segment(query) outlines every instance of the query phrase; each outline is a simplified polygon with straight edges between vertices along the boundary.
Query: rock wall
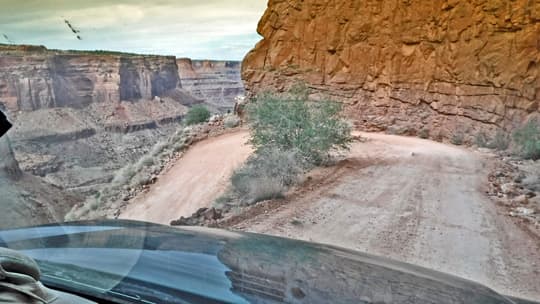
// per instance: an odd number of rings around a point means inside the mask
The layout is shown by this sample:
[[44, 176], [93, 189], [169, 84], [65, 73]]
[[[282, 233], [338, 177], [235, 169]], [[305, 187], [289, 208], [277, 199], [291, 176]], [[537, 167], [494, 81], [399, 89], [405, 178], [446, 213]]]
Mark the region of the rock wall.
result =
[[236, 96], [243, 96], [244, 92], [244, 86], [240, 74], [241, 63], [237, 61], [221, 61], [199, 60], [193, 60], [186, 58], [177, 59], [179, 74], [183, 88], [190, 92], [194, 97], [199, 98], [223, 111], [231, 110], [234, 106]]
[[151, 99], [156, 96], [160, 96], [180, 86], [176, 62], [174, 57], [156, 56], [122, 55], [110, 55], [76, 52], [68, 52], [50, 51], [44, 48], [30, 49], [23, 47], [0, 47], [0, 101], [9, 111], [28, 111], [46, 108], [63, 107], [81, 108], [94, 103], [117, 103], [121, 101], [136, 101], [140, 99]]
[[347, 112], [360, 125], [377, 129], [396, 128], [413, 133], [421, 129], [429, 130], [432, 136], [448, 137], [458, 133], [493, 132], [499, 128], [511, 129], [532, 114], [538, 114], [540, 95], [540, 2], [525, 0], [506, 1], [464, 0], [391, 0], [387, 1], [375, 0], [358, 1], [352, 0], [270, 0], [266, 11], [259, 23], [258, 32], [264, 37], [244, 59], [242, 76], [251, 95], [267, 88], [283, 90], [296, 81], [305, 81], [316, 92], [314, 96], [329, 95], [348, 104]]
[[[186, 113], [188, 106], [199, 101], [182, 90], [175, 57], [151, 56], [105, 52], [63, 51], [49, 50], [44, 47], [0, 45], [0, 109], [4, 109], [14, 126], [8, 133], [11, 140], [12, 160], [16, 161], [24, 176], [33, 175], [44, 183], [82, 196], [93, 195], [101, 185], [109, 184], [118, 169], [137, 160], [161, 140], [170, 136], [180, 127], [178, 123]], [[31, 184], [23, 185], [26, 178], [17, 184], [31, 189]]]

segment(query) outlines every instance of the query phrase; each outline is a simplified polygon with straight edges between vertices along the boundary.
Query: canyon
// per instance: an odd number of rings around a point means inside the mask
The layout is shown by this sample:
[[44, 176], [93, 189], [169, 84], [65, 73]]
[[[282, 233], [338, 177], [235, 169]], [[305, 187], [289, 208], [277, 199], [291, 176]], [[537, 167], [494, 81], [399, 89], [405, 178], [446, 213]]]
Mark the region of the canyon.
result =
[[[190, 106], [201, 103], [215, 113], [233, 108], [236, 94], [243, 94], [239, 63], [230, 62], [190, 61], [188, 66], [183, 64], [179, 70], [176, 57], [131, 54], [102, 51], [70, 51], [50, 50], [42, 46], [10, 45], [0, 45], [0, 110], [4, 111], [14, 126], [8, 133], [2, 149], [11, 151], [2, 155], [4, 162], [10, 164], [8, 172], [22, 172], [4, 180], [18, 181], [17, 175], [31, 177], [54, 193], [61, 191], [71, 197], [64, 203], [57, 205], [53, 216], [44, 211], [41, 216], [34, 214], [35, 218], [61, 220], [63, 215], [76, 203], [98, 194], [101, 189], [110, 183], [121, 168], [138, 160], [156, 145], [165, 140], [182, 127], [180, 123]], [[35, 200], [27, 199], [27, 204], [34, 204]], [[183, 87], [182, 81], [186, 81], [188, 88]], [[40, 193], [28, 194], [36, 198]], [[44, 189], [33, 189], [43, 194]]]
[[183, 88], [190, 92], [191, 95], [204, 101], [213, 106], [222, 112], [233, 111], [236, 96], [244, 96], [244, 87], [240, 74], [241, 62], [237, 61], [194, 60], [187, 58], [179, 58], [177, 61], [179, 74]]
[[288, 1], [271, 0], [258, 26], [258, 33], [264, 37], [247, 55], [243, 63], [242, 76], [250, 95], [269, 89], [284, 91], [296, 82], [306, 83], [312, 90], [313, 99], [328, 97], [347, 104], [347, 114], [360, 127], [366, 130], [387, 130], [396, 134], [414, 135], [420, 132], [428, 133], [431, 138], [450, 138], [460, 135], [467, 142], [471, 142], [475, 134], [484, 133], [492, 135], [499, 131], [508, 131], [518, 126], [528, 118], [539, 114], [540, 84], [540, 2], [521, 0], [511, 2], [474, 0], [398, 1], [311, 0], [305, 1], [296, 0]]
[[[140, 220], [173, 225], [208, 224], [223, 228], [275, 235], [331, 244], [425, 266], [483, 283], [507, 294], [538, 299], [540, 273], [535, 270], [540, 263], [538, 230], [526, 230], [525, 217], [511, 215], [517, 208], [531, 210], [536, 220], [540, 204], [540, 192], [521, 194], [518, 179], [527, 179], [500, 169], [502, 152], [439, 143], [425, 139], [362, 131], [383, 131], [400, 135], [416, 135], [441, 141], [461, 138], [464, 144], [471, 144], [479, 134], [509, 133], [528, 119], [540, 115], [540, 4], [529, 1], [436, 0], [432, 1], [270, 0], [257, 30], [264, 38], [248, 53], [243, 62], [204, 60], [100, 51], [60, 51], [38, 46], [0, 45], [0, 110], [7, 113], [14, 126], [7, 136], [0, 139], [0, 191], [5, 212], [0, 215], [0, 228], [17, 226], [30, 220], [35, 224], [102, 217]], [[214, 113], [231, 112], [239, 95], [254, 96], [267, 90], [283, 92], [297, 84], [307, 84], [312, 101], [328, 98], [344, 103], [344, 113], [356, 128], [351, 148], [328, 166], [315, 168], [280, 198], [266, 200], [254, 205], [228, 204], [225, 214], [216, 203], [229, 188], [231, 176], [252, 154], [247, 127], [225, 127], [225, 117], [212, 117], [208, 123], [188, 128], [180, 123], [191, 106], [201, 104]], [[71, 212], [100, 209], [112, 187], [123, 192], [100, 213]], [[138, 183], [118, 182], [135, 176], [142, 171], [151, 173]], [[165, 146], [173, 143], [172, 156], [161, 160]], [[506, 180], [493, 186], [492, 176]], [[192, 222], [185, 220], [196, 215], [204, 220]]]

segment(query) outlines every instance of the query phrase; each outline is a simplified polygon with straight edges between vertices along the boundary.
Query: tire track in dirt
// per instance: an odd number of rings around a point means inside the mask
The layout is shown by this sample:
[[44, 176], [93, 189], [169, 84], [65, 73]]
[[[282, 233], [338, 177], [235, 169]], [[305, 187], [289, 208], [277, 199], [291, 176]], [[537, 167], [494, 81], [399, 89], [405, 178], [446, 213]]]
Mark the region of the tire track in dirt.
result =
[[482, 283], [502, 293], [540, 300], [540, 272], [534, 270], [540, 268], [540, 244], [505, 215], [499, 213], [497, 207], [484, 193], [491, 160], [488, 156], [462, 148], [420, 139], [379, 134], [363, 134], [369, 141], [355, 143], [346, 159], [334, 167], [318, 169], [311, 173], [311, 179], [294, 191], [284, 200], [266, 202], [234, 217], [225, 223], [226, 227], [253, 232], [264, 233], [335, 245], [384, 256], [453, 274]]

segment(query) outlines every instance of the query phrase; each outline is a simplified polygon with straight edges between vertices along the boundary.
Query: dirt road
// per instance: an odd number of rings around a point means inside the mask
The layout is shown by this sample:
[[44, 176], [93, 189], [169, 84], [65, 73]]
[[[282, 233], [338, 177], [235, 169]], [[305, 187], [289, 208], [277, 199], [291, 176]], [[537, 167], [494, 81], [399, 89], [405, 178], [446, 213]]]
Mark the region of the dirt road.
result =
[[120, 218], [140, 220], [164, 224], [168, 225], [171, 220], [175, 220], [183, 216], [189, 216], [200, 208], [211, 206], [213, 202], [226, 188], [233, 170], [242, 164], [252, 152], [251, 147], [245, 144], [248, 138], [248, 131], [241, 131], [233, 133], [226, 134], [200, 142], [191, 147], [179, 161], [159, 178], [149, 191], [140, 195], [120, 214]]
[[338, 165], [313, 172], [303, 188], [299, 189], [286, 200], [255, 208], [242, 216], [231, 228], [337, 245], [404, 261], [464, 277], [487, 285], [502, 293], [540, 300], [540, 242], [526, 234], [492, 202], [484, 194], [484, 186], [491, 161], [488, 156], [457, 147], [415, 138], [376, 134], [363, 134], [369, 141], [354, 144], [349, 156]]

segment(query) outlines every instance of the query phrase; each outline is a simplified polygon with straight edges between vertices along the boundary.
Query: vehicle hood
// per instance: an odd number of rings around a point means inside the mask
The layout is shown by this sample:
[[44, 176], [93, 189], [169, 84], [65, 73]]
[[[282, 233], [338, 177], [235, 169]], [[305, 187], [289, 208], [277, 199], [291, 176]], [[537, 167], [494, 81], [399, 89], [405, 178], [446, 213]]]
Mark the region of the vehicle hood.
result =
[[36, 260], [41, 268], [43, 281], [46, 285], [95, 297], [129, 303], [373, 303], [515, 303], [509, 299], [480, 284], [435, 271], [367, 254], [330, 246], [268, 236], [196, 227], [172, 227], [135, 221], [110, 220], [66, 223], [0, 231], [0, 246], [18, 250]]

